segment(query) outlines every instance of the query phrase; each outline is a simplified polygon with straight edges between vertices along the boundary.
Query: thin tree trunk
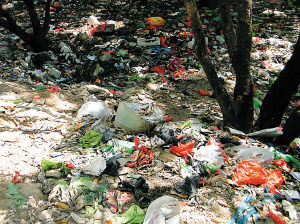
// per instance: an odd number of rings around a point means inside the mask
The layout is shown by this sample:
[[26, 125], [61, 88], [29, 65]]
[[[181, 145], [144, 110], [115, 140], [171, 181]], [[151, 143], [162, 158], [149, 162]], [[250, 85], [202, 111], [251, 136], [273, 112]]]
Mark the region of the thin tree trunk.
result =
[[236, 76], [236, 84], [234, 90], [234, 103], [236, 112], [235, 116], [238, 123], [236, 126], [239, 130], [246, 132], [250, 131], [252, 127], [253, 117], [253, 85], [249, 69], [252, 38], [252, 0], [238, 0], [238, 7], [237, 5], [238, 16], [236, 48], [232, 50], [233, 54], [231, 59], [232, 63]]
[[45, 37], [48, 32], [49, 30], [50, 19], [51, 21], [50, 16], [50, 8], [51, 0], [47, 0], [47, 2], [45, 4], [45, 17], [44, 17], [43, 32]]
[[232, 15], [228, 5], [233, 2], [230, 0], [226, 0], [222, 2], [218, 2], [219, 13], [221, 18], [221, 22], [224, 33], [226, 43], [231, 62], [236, 75], [236, 84], [234, 90], [234, 94], [235, 122], [234, 127], [245, 132], [249, 132], [252, 126], [253, 118], [253, 86], [249, 69], [252, 35], [252, 0], [238, 0], [237, 8], [238, 14], [238, 19], [237, 28], [235, 29], [232, 19]]
[[237, 40], [236, 34], [236, 30], [235, 30], [233, 22], [231, 13], [230, 12], [229, 5], [230, 4], [225, 1], [224, 0], [223, 4], [219, 5], [219, 11], [218, 9], [221, 18], [221, 22], [224, 33], [224, 37], [226, 42], [227, 47], [230, 58], [234, 57], [233, 56], [233, 52], [236, 51], [236, 38]]
[[36, 34], [41, 33], [41, 27], [40, 22], [38, 16], [34, 7], [34, 4], [33, 0], [24, 0], [24, 2], [25, 4], [30, 17], [31, 23], [32, 23], [33, 33]]
[[17, 25], [15, 21], [13, 19], [8, 12], [0, 7], [0, 17], [4, 17], [6, 19], [0, 18], [0, 26], [1, 26], [9, 30], [14, 33], [27, 43], [31, 42], [30, 41], [30, 35], [24, 31], [21, 27]]
[[[219, 4], [223, 26], [223, 30], [225, 31], [225, 38], [232, 64], [233, 67], [236, 74], [236, 84], [234, 90], [234, 99], [229, 95], [224, 86], [220, 81], [217, 75], [215, 67], [207, 52], [207, 47], [205, 43], [201, 20], [198, 10], [196, 6], [195, 0], [185, 0], [185, 4], [189, 15], [191, 19], [191, 26], [195, 39], [195, 52], [198, 59], [202, 65], [212, 88], [220, 105], [223, 116], [224, 125], [228, 125], [243, 131], [245, 132], [249, 132], [252, 126], [253, 116], [253, 86], [249, 70], [250, 53], [251, 49], [252, 33], [252, 4], [251, 0], [239, 0], [238, 5], [238, 25], [235, 31], [228, 6], [229, 1], [224, 1]], [[222, 11], [223, 8], [226, 11]]]
[[41, 25], [37, 14], [35, 10], [33, 0], [23, 0], [29, 13], [33, 29], [33, 34], [30, 34], [24, 31], [21, 27], [17, 25], [15, 21], [9, 13], [0, 6], [0, 26], [1, 26], [7, 29], [18, 36], [34, 50], [32, 51], [38, 52], [50, 50], [49, 49], [50, 42], [47, 40], [46, 35], [48, 31], [49, 27], [50, 17], [50, 4], [51, 0], [47, 0], [45, 4], [45, 15], [43, 27]]
[[296, 108], [295, 109], [290, 115], [286, 122], [286, 123], [283, 128], [283, 135], [278, 137], [275, 142], [276, 144], [281, 145], [289, 145], [295, 138], [300, 136], [300, 107]]
[[287, 63], [282, 71], [281, 71], [279, 76], [271, 87], [264, 99], [262, 103], [260, 115], [257, 121], [255, 126], [259, 129], [263, 129], [267, 128], [276, 127], [280, 125], [283, 115], [293, 95], [295, 94], [300, 83], [300, 71], [299, 67], [300, 57], [300, 34], [292, 55], [290, 59]]
[[231, 125], [235, 123], [233, 106], [231, 97], [226, 90], [223, 84], [219, 79], [217, 75], [216, 69], [207, 51], [207, 46], [205, 42], [205, 36], [202, 28], [202, 24], [198, 10], [195, 0], [185, 0], [185, 4], [191, 21], [191, 27], [194, 34], [195, 42], [195, 53], [203, 68], [205, 72], [209, 82], [215, 94], [220, 106], [223, 116], [223, 121], [224, 125]]

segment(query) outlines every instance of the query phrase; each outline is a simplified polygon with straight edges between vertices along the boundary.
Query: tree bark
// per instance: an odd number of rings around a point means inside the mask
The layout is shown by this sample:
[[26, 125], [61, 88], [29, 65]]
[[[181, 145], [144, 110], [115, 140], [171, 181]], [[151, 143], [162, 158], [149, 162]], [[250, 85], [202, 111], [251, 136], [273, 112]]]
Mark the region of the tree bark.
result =
[[219, 4], [225, 38], [229, 53], [230, 58], [236, 75], [236, 84], [234, 90], [234, 99], [229, 95], [224, 86], [220, 81], [217, 75], [215, 67], [207, 52], [207, 47], [205, 43], [201, 20], [195, 1], [196, 0], [185, 0], [186, 7], [191, 20], [191, 26], [195, 39], [195, 52], [198, 59], [202, 65], [212, 88], [220, 105], [223, 116], [224, 125], [228, 125], [248, 133], [251, 129], [253, 120], [253, 86], [249, 70], [250, 55], [252, 38], [252, 0], [239, 0], [238, 5], [238, 17], [239, 15], [237, 30], [235, 30], [232, 21], [228, 4], [232, 1], [225, 1]]
[[290, 115], [286, 122], [286, 123], [283, 128], [283, 135], [278, 137], [275, 142], [276, 144], [281, 145], [289, 145], [295, 138], [300, 136], [300, 107], [296, 108], [295, 109]]
[[45, 4], [45, 17], [44, 17], [43, 32], [45, 37], [48, 32], [49, 30], [50, 19], [51, 21], [50, 16], [50, 8], [51, 0], [47, 0], [47, 2]]
[[33, 29], [33, 34], [30, 34], [24, 31], [21, 27], [17, 25], [15, 21], [9, 13], [9, 12], [0, 7], [0, 26], [1, 26], [7, 29], [18, 36], [26, 43], [31, 47], [33, 51], [38, 52], [45, 51], [49, 50], [50, 42], [47, 40], [46, 35], [48, 31], [49, 27], [50, 17], [50, 4], [51, 0], [47, 0], [45, 4], [45, 13], [44, 24], [45, 25], [41, 26], [38, 16], [35, 10], [33, 0], [23, 0], [29, 13]]
[[224, 36], [226, 43], [228, 51], [230, 58], [234, 57], [233, 56], [233, 52], [237, 51], [236, 50], [236, 38], [237, 40], [236, 34], [236, 30], [235, 30], [232, 18], [229, 7], [229, 3], [225, 1], [224, 1], [222, 5], [219, 5], [218, 11], [220, 15], [221, 19], [221, 24], [224, 32]]
[[249, 69], [250, 61], [250, 57], [252, 38], [252, 0], [238, 0], [237, 10], [238, 12], [238, 17], [236, 45], [235, 49], [232, 49], [233, 54], [231, 59], [233, 68], [235, 72], [236, 76], [236, 84], [234, 90], [234, 104], [236, 113], [235, 116], [238, 123], [236, 125], [237, 128], [247, 133], [251, 130], [252, 126], [253, 118], [253, 85]]
[[234, 114], [234, 110], [233, 106], [232, 97], [228, 93], [225, 88], [223, 84], [219, 79], [217, 75], [216, 69], [207, 51], [207, 46], [205, 42], [205, 36], [202, 28], [202, 24], [198, 10], [195, 0], [185, 0], [185, 4], [191, 21], [191, 27], [194, 34], [195, 41], [195, 45], [194, 49], [195, 53], [203, 68], [205, 72], [211, 87], [213, 90], [219, 103], [223, 116], [223, 125], [231, 125], [235, 123]]
[[[27, 43], [31, 42], [30, 41], [30, 35], [24, 31], [21, 27], [17, 25], [15, 21], [13, 19], [8, 12], [0, 7], [0, 26], [1, 26], [16, 34], [18, 36], [24, 41]], [[4, 17], [6, 19], [3, 19]], [[1, 18], [2, 16], [3, 18]]]
[[300, 34], [296, 44], [292, 55], [290, 59], [287, 63], [284, 68], [280, 73], [279, 76], [271, 87], [264, 99], [262, 103], [260, 115], [255, 125], [258, 129], [262, 129], [276, 127], [280, 125], [283, 115], [293, 95], [295, 94], [300, 83], [300, 72], [299, 68], [300, 56]]
[[41, 27], [39, 19], [35, 9], [33, 0], [24, 0], [24, 2], [26, 6], [27, 10], [29, 14], [30, 19], [32, 24], [33, 32], [35, 34], [37, 34], [41, 32]]

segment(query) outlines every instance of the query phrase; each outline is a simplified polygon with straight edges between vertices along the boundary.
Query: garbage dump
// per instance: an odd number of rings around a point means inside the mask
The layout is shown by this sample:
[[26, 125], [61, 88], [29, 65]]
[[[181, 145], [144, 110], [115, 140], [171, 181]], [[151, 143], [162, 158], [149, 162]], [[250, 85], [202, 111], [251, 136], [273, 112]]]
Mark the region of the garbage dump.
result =
[[[101, 223], [124, 224], [128, 223], [149, 224], [205, 223], [296, 223], [299, 218], [300, 141], [298, 136], [288, 145], [278, 145], [275, 140], [284, 134], [281, 126], [246, 133], [223, 125], [223, 117], [213, 89], [208, 82], [203, 68], [195, 56], [197, 35], [192, 33], [191, 22], [183, 2], [179, 1], [62, 1], [50, 3], [51, 23], [48, 36], [57, 46], [53, 49], [43, 52], [32, 52], [24, 41], [0, 26], [0, 153], [2, 161], [0, 166], [3, 197], [1, 223]], [[296, 1], [273, 0], [269, 1], [253, 1], [252, 47], [250, 63], [254, 94], [253, 103], [255, 121], [259, 115], [264, 97], [289, 59], [298, 34], [298, 22]], [[235, 72], [230, 64], [224, 32], [218, 10], [203, 1], [199, 1], [200, 11], [208, 54], [215, 59], [219, 79], [224, 81], [226, 88], [232, 91], [235, 81]], [[27, 30], [31, 27], [25, 21], [23, 10], [17, 1], [5, 3], [2, 8], [17, 12], [18, 24]], [[291, 101], [284, 118], [299, 105], [299, 87]], [[234, 24], [237, 20], [237, 12], [233, 4], [231, 10]]]

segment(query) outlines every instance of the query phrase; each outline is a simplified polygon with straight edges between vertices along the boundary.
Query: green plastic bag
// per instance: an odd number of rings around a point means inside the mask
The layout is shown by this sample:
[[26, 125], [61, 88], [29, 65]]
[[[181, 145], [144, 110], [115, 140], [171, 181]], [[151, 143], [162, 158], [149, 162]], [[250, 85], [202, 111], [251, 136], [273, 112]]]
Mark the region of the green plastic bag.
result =
[[71, 182], [70, 187], [77, 190], [83, 188], [88, 188], [88, 189], [92, 188], [93, 182], [89, 177], [80, 177]]
[[103, 136], [103, 134], [97, 132], [92, 130], [90, 130], [90, 131], [86, 133], [84, 137], [80, 138], [80, 142], [79, 145], [85, 148], [91, 148], [98, 147]]
[[262, 104], [262, 102], [256, 97], [253, 98], [253, 103], [254, 109], [256, 109], [260, 108], [260, 107]]
[[274, 153], [274, 159], [278, 159], [280, 158], [284, 159], [287, 163], [289, 163], [294, 167], [295, 167], [299, 168], [300, 166], [300, 162], [296, 159], [290, 155], [281, 153], [276, 150], [275, 148], [271, 147], [270, 151]]
[[70, 187], [77, 190], [82, 190], [87, 194], [91, 194], [88, 196], [94, 197], [94, 199], [97, 195], [100, 202], [102, 201], [102, 194], [107, 191], [108, 191], [108, 189], [106, 185], [98, 185], [88, 177], [80, 177], [75, 180], [71, 182]]
[[109, 217], [107, 221], [111, 221], [112, 224], [130, 224], [128, 223], [137, 224], [142, 224], [144, 220], [145, 216], [145, 214], [143, 210], [138, 206], [137, 205], [133, 205], [123, 214], [116, 215], [118, 214], [116, 214]]
[[93, 206], [86, 206], [85, 209], [85, 216], [90, 219], [90, 218], [94, 217], [93, 216], [96, 212], [98, 208], [97, 205], [99, 203], [95, 202], [94, 202]]
[[40, 86], [35, 89], [38, 91], [43, 90], [47, 88], [47, 86]]
[[17, 100], [13, 101], [14, 104], [18, 104], [23, 102], [23, 100]]
[[101, 148], [100, 150], [106, 152], [110, 151], [111, 150], [113, 146], [113, 142], [111, 141], [109, 141], [106, 146]]
[[120, 140], [116, 140], [115, 143], [115, 144], [117, 148], [122, 147], [124, 147], [128, 153], [132, 154], [134, 150], [134, 147], [131, 142], [124, 141]]
[[41, 164], [42, 170], [46, 171], [48, 170], [57, 169], [61, 168], [62, 164], [61, 162], [55, 162], [43, 159], [41, 162]]
[[55, 162], [43, 159], [41, 162], [41, 164], [42, 170], [47, 171], [47, 170], [58, 169], [62, 169], [60, 170], [62, 174], [66, 176], [67, 175], [71, 173], [71, 168], [68, 168], [65, 163], [61, 162]]
[[218, 17], [213, 18], [214, 21], [219, 22], [221, 21], [221, 17], [220, 16], [216, 16]]
[[7, 182], [7, 186], [8, 188], [6, 192], [5, 191], [5, 196], [8, 198], [13, 200], [9, 205], [10, 208], [13, 209], [20, 206], [25, 205], [27, 204], [27, 200], [23, 195], [18, 192], [18, 186], [15, 184], [11, 182]]

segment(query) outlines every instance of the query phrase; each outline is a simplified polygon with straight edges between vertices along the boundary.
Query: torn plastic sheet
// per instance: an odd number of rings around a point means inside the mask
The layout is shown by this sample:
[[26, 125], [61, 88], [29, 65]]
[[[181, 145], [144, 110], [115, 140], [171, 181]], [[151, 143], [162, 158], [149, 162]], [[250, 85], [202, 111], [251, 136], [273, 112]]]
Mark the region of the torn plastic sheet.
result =
[[251, 137], [267, 137], [272, 138], [278, 136], [283, 135], [283, 132], [282, 132], [280, 127], [277, 127], [273, 128], [265, 129], [250, 133], [247, 134], [241, 131], [231, 128], [229, 128], [231, 134], [235, 135]]

